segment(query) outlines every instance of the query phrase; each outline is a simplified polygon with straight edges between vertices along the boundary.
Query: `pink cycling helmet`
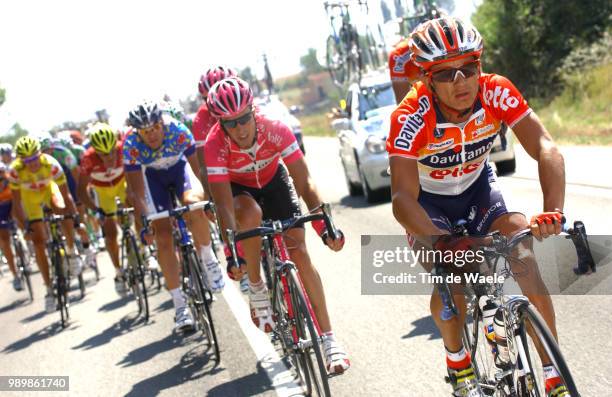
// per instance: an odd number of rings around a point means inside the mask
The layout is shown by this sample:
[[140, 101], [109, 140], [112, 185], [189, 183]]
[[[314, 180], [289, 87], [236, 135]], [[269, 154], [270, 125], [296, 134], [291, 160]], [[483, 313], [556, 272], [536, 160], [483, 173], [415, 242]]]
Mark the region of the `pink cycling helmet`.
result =
[[247, 82], [237, 77], [232, 77], [220, 81], [214, 84], [209, 91], [207, 98], [207, 106], [209, 111], [215, 116], [221, 118], [231, 118], [237, 115], [253, 104], [253, 93]]
[[232, 77], [236, 77], [237, 73], [232, 69], [227, 67], [221, 66], [217, 66], [209, 69], [202, 75], [198, 84], [198, 89], [201, 95], [206, 96], [207, 94], [215, 83], [226, 78]]

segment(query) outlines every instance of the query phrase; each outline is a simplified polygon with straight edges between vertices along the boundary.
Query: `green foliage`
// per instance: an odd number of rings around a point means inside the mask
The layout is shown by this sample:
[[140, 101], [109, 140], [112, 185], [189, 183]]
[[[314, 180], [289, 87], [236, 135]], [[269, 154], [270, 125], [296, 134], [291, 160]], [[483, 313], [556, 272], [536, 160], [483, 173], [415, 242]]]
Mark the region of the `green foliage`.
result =
[[565, 86], [562, 92], [546, 106], [539, 106], [531, 101], [531, 106], [535, 108], [540, 118], [556, 140], [562, 143], [585, 144], [612, 144], [612, 120], [610, 116], [612, 112], [612, 62], [608, 62], [564, 77]]
[[15, 123], [11, 128], [9, 133], [4, 135], [0, 135], [0, 143], [11, 143], [13, 146], [15, 143], [20, 137], [28, 135], [28, 131], [25, 129], [21, 127], [19, 123]]
[[0, 88], [0, 105], [1, 107], [4, 103], [6, 98], [6, 90], [1, 87]]
[[564, 60], [573, 49], [588, 46], [602, 37], [610, 25], [611, 2], [606, 0], [561, 1], [557, 0], [484, 0], [472, 18], [484, 38], [485, 48], [483, 59], [485, 70], [505, 75], [513, 81], [526, 96], [534, 96], [550, 98], [563, 87], [559, 69], [562, 65]]
[[316, 49], [312, 48], [309, 48], [306, 54], [300, 57], [300, 63], [302, 70], [306, 75], [318, 73], [324, 70], [324, 69], [319, 63], [317, 59]]

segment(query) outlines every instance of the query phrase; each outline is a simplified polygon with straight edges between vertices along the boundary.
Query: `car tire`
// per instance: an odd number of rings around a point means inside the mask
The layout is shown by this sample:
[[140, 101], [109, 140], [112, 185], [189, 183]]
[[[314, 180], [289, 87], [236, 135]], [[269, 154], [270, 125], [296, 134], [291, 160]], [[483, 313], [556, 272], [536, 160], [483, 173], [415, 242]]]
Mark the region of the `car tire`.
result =
[[498, 175], [501, 176], [509, 174], [514, 173], [516, 168], [516, 158], [513, 158], [509, 160], [500, 161], [495, 163]]
[[361, 185], [360, 184], [356, 184], [350, 181], [346, 167], [344, 163], [344, 161], [342, 161], [344, 172], [345, 179], [349, 193], [350, 196], [358, 196], [363, 194]]
[[363, 192], [365, 198], [368, 203], [375, 203], [383, 200], [386, 192], [385, 189], [381, 189], [375, 190], [371, 189], [363, 172], [359, 165], [359, 174], [362, 188]]

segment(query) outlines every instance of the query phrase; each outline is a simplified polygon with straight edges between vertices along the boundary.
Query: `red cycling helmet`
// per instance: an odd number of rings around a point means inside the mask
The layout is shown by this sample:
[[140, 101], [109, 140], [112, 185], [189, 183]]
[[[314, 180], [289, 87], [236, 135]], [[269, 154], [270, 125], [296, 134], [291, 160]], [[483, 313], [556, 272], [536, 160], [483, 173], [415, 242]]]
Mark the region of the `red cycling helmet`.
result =
[[252, 105], [253, 101], [253, 93], [247, 82], [237, 77], [230, 77], [214, 84], [209, 91], [207, 98], [207, 105], [208, 109], [215, 117], [222, 118], [230, 118], [234, 117]]
[[209, 69], [202, 75], [198, 84], [198, 90], [202, 96], [206, 96], [207, 94], [215, 83], [226, 78], [232, 77], [236, 77], [237, 73], [232, 69], [227, 67], [221, 66], [217, 66]]
[[447, 16], [427, 21], [418, 26], [411, 34], [410, 41], [410, 46], [412, 53], [412, 58], [417, 65], [428, 71], [433, 65], [472, 56], [479, 60], [483, 49], [483, 42], [481, 36], [475, 27], [455, 17]]

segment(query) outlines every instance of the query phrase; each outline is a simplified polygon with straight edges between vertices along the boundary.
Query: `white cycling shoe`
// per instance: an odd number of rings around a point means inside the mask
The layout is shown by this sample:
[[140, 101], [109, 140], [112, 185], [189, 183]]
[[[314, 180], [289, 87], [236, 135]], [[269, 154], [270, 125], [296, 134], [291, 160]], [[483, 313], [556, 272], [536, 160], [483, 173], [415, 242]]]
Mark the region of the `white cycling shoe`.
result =
[[222, 291], [225, 286], [225, 282], [221, 268], [218, 261], [214, 260], [204, 265], [204, 271], [207, 280], [207, 284], [210, 288], [213, 293], [217, 293]]
[[83, 267], [83, 262], [81, 257], [77, 254], [73, 255], [72, 255], [68, 257], [69, 264], [69, 268], [71, 276], [77, 276], [81, 274]]
[[175, 325], [174, 330], [178, 332], [189, 332], [195, 330], [195, 323], [191, 313], [188, 307], [185, 306], [180, 308], [176, 309], [175, 320]]
[[57, 310], [57, 303], [54, 295], [50, 293], [47, 293], [44, 298], [45, 308], [46, 313], [52, 313]]
[[347, 354], [335, 339], [334, 337], [329, 337], [323, 334], [322, 338], [327, 372], [331, 375], [338, 375], [343, 373], [350, 368], [350, 361]]
[[249, 303], [251, 314], [251, 318], [254, 324], [262, 331], [266, 333], [272, 332], [275, 326], [275, 322], [273, 314], [272, 308], [267, 289], [265, 288], [257, 292], [249, 291]]

